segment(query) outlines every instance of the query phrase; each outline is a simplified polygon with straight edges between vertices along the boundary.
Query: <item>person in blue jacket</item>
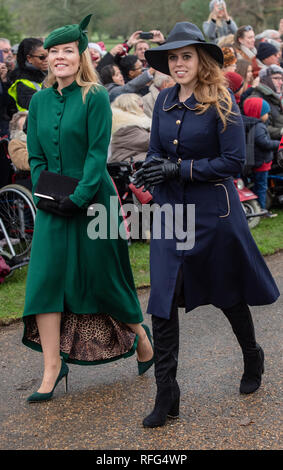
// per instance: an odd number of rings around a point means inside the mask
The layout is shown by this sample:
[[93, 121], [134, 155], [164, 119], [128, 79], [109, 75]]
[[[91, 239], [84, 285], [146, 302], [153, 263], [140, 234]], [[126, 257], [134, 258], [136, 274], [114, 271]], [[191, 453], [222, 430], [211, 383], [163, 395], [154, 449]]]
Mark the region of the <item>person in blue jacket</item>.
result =
[[[261, 98], [257, 97], [253, 97], [245, 99], [243, 106], [244, 115], [243, 119], [249, 118], [247, 119], [254, 124], [254, 154], [255, 164], [253, 168], [253, 174], [252, 178], [254, 182], [253, 190], [258, 197], [258, 202], [263, 209], [266, 209], [266, 198], [268, 187], [268, 173], [271, 168], [273, 162], [274, 154], [277, 150], [281, 141], [277, 140], [271, 139], [266, 124], [269, 118], [270, 106], [268, 102]], [[266, 217], [273, 217], [277, 215], [267, 210]]]
[[[264, 351], [256, 342], [254, 327], [249, 305], [261, 305], [274, 303], [279, 295], [278, 288], [257, 247], [250, 232], [233, 180], [241, 172], [245, 159], [245, 140], [243, 122], [233, 95], [226, 87], [221, 69], [223, 58], [222, 50], [215, 44], [207, 43], [198, 27], [188, 22], [180, 22], [175, 25], [164, 44], [145, 53], [150, 67], [172, 76], [177, 85], [160, 92], [154, 108], [150, 145], [146, 160], [141, 169], [136, 172], [135, 181], [137, 187], [152, 188], [153, 200], [157, 205], [153, 218], [150, 258], [151, 290], [147, 312], [152, 315], [154, 347], [155, 374], [157, 392], [154, 409], [142, 422], [145, 427], [164, 426], [167, 417], [178, 417], [180, 396], [180, 390], [176, 379], [179, 343], [178, 307], [185, 307], [187, 313], [200, 305], [211, 304], [221, 309], [229, 320], [242, 350], [244, 361], [244, 371], [240, 386], [240, 393], [251, 393], [259, 388], [264, 367]], [[165, 204], [171, 208], [176, 222], [181, 206], [183, 210], [184, 234], [174, 231], [173, 236], [168, 236], [168, 223], [166, 211], [160, 213]], [[188, 217], [195, 220], [195, 230], [186, 231]], [[160, 219], [161, 223], [160, 235], [153, 230]]]

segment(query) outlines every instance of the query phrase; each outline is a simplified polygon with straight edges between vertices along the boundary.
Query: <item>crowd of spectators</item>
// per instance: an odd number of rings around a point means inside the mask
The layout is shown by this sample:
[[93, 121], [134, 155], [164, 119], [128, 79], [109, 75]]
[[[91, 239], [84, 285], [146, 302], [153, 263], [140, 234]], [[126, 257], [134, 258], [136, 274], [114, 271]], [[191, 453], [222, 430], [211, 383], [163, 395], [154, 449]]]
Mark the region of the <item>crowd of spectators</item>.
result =
[[[265, 123], [268, 136], [273, 142], [266, 151], [270, 162], [271, 148], [276, 147], [283, 135], [283, 102], [282, 98], [283, 80], [283, 51], [282, 47], [283, 31], [283, 19], [278, 19], [278, 30], [267, 29], [256, 35], [252, 25], [237, 25], [228, 12], [228, 8], [224, 0], [211, 0], [208, 4], [209, 16], [203, 23], [203, 31], [208, 41], [217, 43], [222, 49], [224, 57], [223, 73], [227, 81], [227, 85], [233, 92], [242, 114]], [[161, 89], [175, 85], [172, 78], [149, 67], [145, 57], [145, 51], [153, 45], [162, 44], [166, 39], [161, 31], [153, 30], [144, 35], [142, 31], [136, 31], [126, 40], [107, 51], [103, 42], [89, 42], [89, 53], [100, 83], [107, 89], [113, 112], [112, 140], [109, 151], [109, 161], [118, 161], [134, 159], [144, 159], [147, 151], [154, 103]], [[45, 86], [44, 81], [48, 71], [48, 53], [43, 47], [42, 38], [26, 38], [19, 44], [12, 46], [7, 38], [0, 38], [0, 137], [9, 137], [11, 156], [17, 153], [17, 161], [21, 149], [26, 149], [25, 135], [23, 131], [23, 122], [27, 115], [31, 96]], [[254, 116], [250, 110], [254, 107], [245, 105], [246, 100], [261, 99]], [[27, 169], [27, 152], [20, 164]], [[268, 166], [261, 156], [260, 161], [264, 172]], [[263, 120], [261, 115], [262, 109], [268, 109], [267, 116]]]

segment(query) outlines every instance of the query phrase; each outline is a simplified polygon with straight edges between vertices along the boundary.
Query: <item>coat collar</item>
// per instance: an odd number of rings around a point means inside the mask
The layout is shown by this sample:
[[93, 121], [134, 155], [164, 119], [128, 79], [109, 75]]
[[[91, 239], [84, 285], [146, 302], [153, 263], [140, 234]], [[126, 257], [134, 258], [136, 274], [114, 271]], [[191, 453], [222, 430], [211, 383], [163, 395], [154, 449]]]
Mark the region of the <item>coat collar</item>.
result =
[[183, 106], [190, 110], [195, 110], [197, 106], [197, 102], [193, 94], [184, 102], [180, 102], [179, 97], [180, 84], [177, 84], [171, 88], [170, 87], [165, 95], [165, 97], [163, 103], [163, 111], [169, 111], [174, 108], [177, 107], [182, 107], [183, 109]]
[[80, 88], [75, 79], [70, 85], [66, 87], [61, 90], [62, 91], [62, 95], [58, 92], [57, 87], [58, 89], [58, 83], [56, 82], [54, 83], [53, 88], [54, 91], [56, 95], [62, 96], [63, 95], [67, 95], [71, 93], [78, 88]]

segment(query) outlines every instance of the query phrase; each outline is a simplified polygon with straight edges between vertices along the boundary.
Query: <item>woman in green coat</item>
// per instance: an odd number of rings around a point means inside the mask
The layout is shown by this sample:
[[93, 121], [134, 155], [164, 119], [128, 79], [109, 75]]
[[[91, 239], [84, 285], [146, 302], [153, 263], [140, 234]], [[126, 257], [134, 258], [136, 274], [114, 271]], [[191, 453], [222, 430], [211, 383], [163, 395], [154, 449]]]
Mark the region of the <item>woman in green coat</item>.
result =
[[153, 352], [148, 328], [141, 324], [143, 318], [135, 288], [129, 260], [127, 241], [125, 236], [95, 238], [95, 233], [91, 230], [93, 219], [88, 208], [93, 201], [105, 208], [105, 222], [114, 222], [120, 226], [124, 223], [110, 199], [117, 200], [117, 195], [106, 167], [107, 154], [111, 130], [111, 111], [107, 91], [97, 83], [97, 76], [93, 70], [87, 48], [88, 40], [85, 30], [91, 15], [77, 25], [69, 25], [53, 31], [45, 40], [44, 47], [48, 50], [49, 70], [49, 87], [35, 94], [30, 104], [27, 139], [33, 191], [43, 170], [76, 178], [80, 181], [72, 195], [56, 202], [33, 196], [38, 209], [36, 217], [26, 289], [26, 298], [23, 319], [25, 323], [23, 344], [44, 353], [44, 374], [40, 389], [27, 398], [29, 402], [43, 401], [52, 398], [55, 387], [62, 378], [67, 379], [68, 369], [66, 362], [82, 364], [96, 364], [130, 356], [137, 350], [139, 374], [143, 373], [153, 364]]

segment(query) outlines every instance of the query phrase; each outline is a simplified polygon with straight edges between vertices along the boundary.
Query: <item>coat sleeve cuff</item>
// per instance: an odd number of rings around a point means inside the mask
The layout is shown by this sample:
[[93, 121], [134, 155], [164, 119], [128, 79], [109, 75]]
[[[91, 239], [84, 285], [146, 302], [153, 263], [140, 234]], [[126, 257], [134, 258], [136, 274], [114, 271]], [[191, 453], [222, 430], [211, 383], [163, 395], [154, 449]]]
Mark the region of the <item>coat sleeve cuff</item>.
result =
[[181, 178], [185, 181], [192, 182], [193, 180], [193, 164], [194, 160], [183, 160], [180, 165], [180, 174]]
[[90, 205], [90, 203], [84, 199], [83, 199], [75, 194], [73, 194], [69, 196], [71, 201], [78, 206], [78, 207], [83, 208], [89, 205]]

